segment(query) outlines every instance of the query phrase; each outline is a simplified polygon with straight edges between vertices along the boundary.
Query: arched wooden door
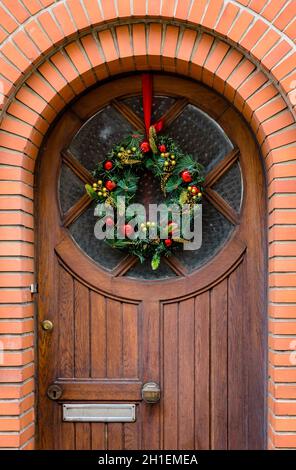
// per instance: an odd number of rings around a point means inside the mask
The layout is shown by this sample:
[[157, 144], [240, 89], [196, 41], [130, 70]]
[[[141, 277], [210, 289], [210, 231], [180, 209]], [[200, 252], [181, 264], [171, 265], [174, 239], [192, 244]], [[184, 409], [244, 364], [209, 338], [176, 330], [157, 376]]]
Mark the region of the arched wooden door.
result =
[[[109, 248], [94, 238], [93, 206], [84, 192], [84, 183], [91, 181], [90, 170], [124, 134], [143, 127], [141, 100], [141, 76], [118, 79], [102, 85], [77, 101], [62, 117], [49, 135], [41, 155], [38, 176], [38, 261], [39, 389], [38, 423], [41, 449], [252, 449], [265, 447], [265, 217], [266, 213], [264, 179], [257, 147], [246, 125], [233, 109], [220, 97], [197, 83], [172, 76], [155, 75], [153, 119], [164, 116], [166, 131], [206, 167], [206, 192], [203, 213], [203, 244], [199, 252], [185, 252], [168, 260], [155, 275], [148, 266]], [[63, 422], [63, 404], [90, 404], [136, 404], [135, 422]], [[151, 381], [160, 384], [161, 398], [157, 404], [148, 404], [141, 399], [142, 384]], [[52, 331], [44, 330], [40, 324], [49, 319], [54, 326]], [[151, 182], [142, 181], [147, 193], [152, 190]]]

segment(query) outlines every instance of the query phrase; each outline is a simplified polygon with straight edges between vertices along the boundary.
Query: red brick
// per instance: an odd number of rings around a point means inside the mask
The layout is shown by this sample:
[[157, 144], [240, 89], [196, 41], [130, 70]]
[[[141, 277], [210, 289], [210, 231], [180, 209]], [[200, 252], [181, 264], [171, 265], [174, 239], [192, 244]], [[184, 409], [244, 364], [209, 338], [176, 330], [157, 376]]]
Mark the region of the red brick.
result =
[[271, 2], [266, 6], [262, 12], [262, 15], [267, 19], [270, 21], [272, 21], [282, 8], [286, 2], [288, 0], [271, 0]]
[[262, 60], [262, 64], [269, 70], [271, 70], [278, 62], [282, 60], [282, 59], [291, 49], [290, 45], [283, 39], [280, 43], [275, 46]]
[[56, 21], [53, 19], [52, 14], [51, 16], [49, 12], [44, 12], [39, 15], [38, 20], [42, 26], [45, 31], [46, 31], [52, 42], [53, 43], [55, 44], [62, 40], [64, 36]]
[[296, 14], [296, 1], [292, 0], [292, 2], [287, 5], [287, 6], [277, 18], [274, 22], [274, 25], [281, 30], [284, 30], [287, 25], [295, 18]]
[[190, 13], [188, 17], [188, 20], [194, 23], [195, 23], [199, 24], [203, 16], [205, 9], [207, 5], [207, 0], [194, 0]]
[[40, 53], [37, 48], [36, 46], [31, 40], [24, 32], [25, 31], [20, 31], [14, 35], [13, 40], [17, 45], [20, 50], [24, 53], [31, 63], [32, 62], [33, 62], [39, 57]]
[[[100, 9], [97, 3], [92, 0], [83, 0], [83, 2], [85, 6], [92, 25], [95, 25], [102, 21], [103, 18], [102, 17]], [[121, 1], [126, 1], [124, 0], [118, 0]]]
[[266, 31], [267, 31], [268, 27], [262, 20], [257, 20], [253, 25], [240, 43], [240, 45], [249, 51], [250, 50], [254, 47]]
[[214, 29], [214, 27], [217, 21], [219, 14], [221, 11], [224, 4], [224, 0], [210, 0], [210, 2], [206, 11], [206, 13], [202, 21], [202, 25], [207, 28], [212, 29]]
[[59, 3], [52, 10], [53, 13], [55, 17], [58, 22], [60, 27], [64, 34], [64, 36], [69, 36], [75, 33], [76, 29], [72, 20], [67, 10], [63, 4]]
[[101, 0], [101, 2], [100, 2], [102, 7], [104, 20], [106, 21], [114, 19], [117, 17], [115, 8], [114, 3], [113, 1], [107, 0]]
[[83, 29], [88, 27], [89, 26], [89, 22], [87, 18], [80, 2], [80, 0], [68, 0], [68, 6], [78, 30], [83, 30]]
[[177, 3], [176, 13], [175, 14], [175, 18], [177, 18], [183, 20], [187, 20], [189, 11], [189, 8], [191, 4], [191, 0], [179, 0]]
[[235, 42], [239, 42], [239, 40], [243, 35], [250, 25], [254, 18], [252, 14], [248, 12], [244, 11], [240, 13], [240, 14], [235, 21], [229, 33], [229, 38]]
[[41, 10], [42, 7], [41, 6], [38, 0], [22, 0], [22, 1], [27, 9], [28, 9], [32, 16], [33, 15], [37, 13], [37, 12]]
[[232, 26], [236, 17], [237, 17], [239, 11], [240, 11], [238, 6], [231, 4], [233, 3], [228, 3], [215, 29], [218, 32], [226, 36], [228, 32]]
[[0, 6], [0, 10], [1, 24], [5, 29], [8, 33], [12, 33], [17, 27], [17, 23], [14, 18], [10, 15]]
[[27, 18], [28, 20], [29, 14], [27, 10], [26, 10], [19, 0], [2, 0], [3, 5], [5, 5], [12, 15], [19, 23], [23, 23]]

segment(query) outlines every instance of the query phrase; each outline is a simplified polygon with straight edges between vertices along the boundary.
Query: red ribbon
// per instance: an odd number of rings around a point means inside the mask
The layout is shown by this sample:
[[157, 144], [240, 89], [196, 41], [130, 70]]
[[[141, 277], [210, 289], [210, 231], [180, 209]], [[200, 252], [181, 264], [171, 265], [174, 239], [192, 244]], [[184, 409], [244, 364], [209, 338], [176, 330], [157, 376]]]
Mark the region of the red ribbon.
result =
[[[143, 105], [144, 119], [146, 135], [147, 139], [149, 136], [149, 130], [151, 126], [152, 109], [153, 91], [153, 76], [145, 72], [142, 76], [142, 85]], [[160, 132], [163, 127], [163, 121], [161, 120], [154, 124], [155, 132]]]

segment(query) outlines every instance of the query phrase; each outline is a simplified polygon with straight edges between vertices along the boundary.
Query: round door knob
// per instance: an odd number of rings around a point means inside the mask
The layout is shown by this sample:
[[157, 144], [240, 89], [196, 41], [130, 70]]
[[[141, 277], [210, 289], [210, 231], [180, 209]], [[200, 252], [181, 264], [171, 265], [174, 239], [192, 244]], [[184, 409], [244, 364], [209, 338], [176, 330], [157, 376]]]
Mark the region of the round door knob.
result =
[[146, 403], [150, 403], [151, 404], [159, 402], [161, 394], [160, 387], [157, 383], [153, 382], [148, 382], [143, 385], [142, 390], [142, 398]]
[[52, 331], [53, 329], [53, 323], [49, 320], [45, 320], [41, 322], [42, 329], [46, 331]]

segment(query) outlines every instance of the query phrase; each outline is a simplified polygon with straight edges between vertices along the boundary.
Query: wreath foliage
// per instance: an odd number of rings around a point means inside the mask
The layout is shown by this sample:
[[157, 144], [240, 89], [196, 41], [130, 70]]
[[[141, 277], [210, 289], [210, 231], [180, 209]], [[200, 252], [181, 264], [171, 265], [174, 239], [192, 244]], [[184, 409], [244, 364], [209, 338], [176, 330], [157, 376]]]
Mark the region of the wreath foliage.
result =
[[[173, 139], [165, 135], [158, 135], [154, 126], [150, 126], [149, 141], [143, 141], [143, 135], [139, 133], [127, 136], [123, 141], [115, 145], [103, 161], [98, 163], [92, 174], [96, 181], [93, 185], [86, 185], [86, 190], [90, 197], [100, 204], [105, 203], [118, 211], [118, 197], [124, 196], [127, 205], [135, 202], [139, 181], [142, 175], [148, 170], [158, 179], [164, 197], [163, 204], [170, 208], [174, 205], [182, 206], [186, 203], [192, 212], [195, 206], [201, 204], [203, 189], [204, 177], [202, 176], [203, 168], [191, 155], [183, 152]], [[167, 238], [160, 240], [161, 221], [156, 222], [143, 221], [136, 229], [129, 224], [131, 218], [126, 217], [124, 224], [118, 226], [117, 220], [109, 217], [106, 221], [106, 235], [105, 240], [111, 247], [122, 250], [138, 257], [142, 263], [146, 259], [151, 259], [152, 270], [158, 269], [162, 256], [168, 256], [175, 250], [188, 241], [174, 236], [175, 227], [172, 219], [167, 222]], [[153, 240], [149, 236], [149, 231], [153, 228], [157, 235]], [[107, 236], [112, 232], [112, 236]]]

